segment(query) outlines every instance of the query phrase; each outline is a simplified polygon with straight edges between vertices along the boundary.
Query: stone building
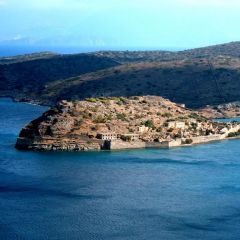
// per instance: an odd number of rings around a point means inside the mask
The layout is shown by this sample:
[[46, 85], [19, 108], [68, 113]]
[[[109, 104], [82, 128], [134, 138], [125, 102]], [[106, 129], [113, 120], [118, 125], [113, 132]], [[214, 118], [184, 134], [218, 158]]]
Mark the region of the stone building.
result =
[[186, 127], [186, 126], [185, 122], [175, 121], [172, 121], [168, 122], [168, 128], [185, 129]]
[[98, 139], [105, 140], [116, 140], [117, 138], [117, 134], [113, 133], [98, 133], [97, 136]]
[[142, 133], [148, 132], [149, 128], [143, 125], [139, 127], [138, 130], [141, 134]]
[[139, 134], [133, 134], [135, 133], [131, 134], [125, 134], [121, 135], [121, 138], [124, 139], [128, 139], [130, 141], [135, 141], [139, 140], [140, 136]]

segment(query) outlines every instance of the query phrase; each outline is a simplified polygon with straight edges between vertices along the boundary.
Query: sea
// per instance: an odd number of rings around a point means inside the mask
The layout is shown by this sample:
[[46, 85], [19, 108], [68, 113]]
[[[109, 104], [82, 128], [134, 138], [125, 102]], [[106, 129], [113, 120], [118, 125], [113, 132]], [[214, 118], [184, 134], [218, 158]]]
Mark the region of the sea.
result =
[[48, 108], [40, 106], [13, 102], [9, 99], [1, 98], [0, 103], [0, 240], [7, 240], [56, 240], [145, 240], [235, 240], [240, 238], [240, 140], [230, 140], [195, 146], [168, 150], [160, 149], [119, 151], [67, 153], [61, 152], [38, 152], [18, 151], [14, 147], [19, 132], [29, 121], [41, 115]]

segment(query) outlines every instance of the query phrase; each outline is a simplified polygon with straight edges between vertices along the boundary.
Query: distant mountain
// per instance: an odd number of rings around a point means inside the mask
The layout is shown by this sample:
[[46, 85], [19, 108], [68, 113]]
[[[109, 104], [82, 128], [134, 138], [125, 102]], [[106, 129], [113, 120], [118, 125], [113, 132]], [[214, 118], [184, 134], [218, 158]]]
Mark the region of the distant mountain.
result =
[[15, 63], [21, 62], [34, 60], [41, 59], [51, 58], [52, 57], [58, 55], [58, 54], [51, 52], [39, 52], [41, 53], [36, 53], [21, 55], [6, 57], [0, 57], [0, 64]]
[[125, 52], [115, 51], [97, 52], [85, 54], [61, 55], [53, 53], [40, 53], [0, 59], [0, 95], [13, 97], [14, 99], [22, 101], [32, 101], [47, 104], [54, 104], [60, 100], [65, 99], [69, 100], [82, 99], [88, 97], [113, 96], [158, 95], [168, 98], [173, 101], [186, 104], [190, 107], [203, 107], [207, 105], [216, 105], [238, 101], [240, 100], [240, 41], [231, 43], [177, 52], [161, 51], [123, 51]]
[[206, 47], [193, 49], [182, 51], [104, 51], [95, 53], [96, 56], [107, 57], [119, 62], [124, 63], [148, 61], [152, 62], [159, 61], [165, 61], [178, 60], [186, 58], [194, 58], [211, 57], [215, 57], [221, 55], [227, 56], [240, 57], [240, 42], [233, 42], [225, 44], [217, 45]]
[[104, 57], [106, 57], [123, 64], [125, 63], [140, 62], [149, 62], [164, 61], [176, 59], [178, 58], [178, 54], [177, 52], [165, 51], [100, 51], [102, 52], [98, 52], [94, 53], [94, 55]]

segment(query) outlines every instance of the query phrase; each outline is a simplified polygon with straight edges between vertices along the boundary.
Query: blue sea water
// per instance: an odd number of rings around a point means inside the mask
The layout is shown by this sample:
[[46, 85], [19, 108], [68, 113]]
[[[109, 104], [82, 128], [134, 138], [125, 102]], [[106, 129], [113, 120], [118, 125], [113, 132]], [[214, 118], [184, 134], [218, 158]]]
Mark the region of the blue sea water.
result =
[[0, 99], [0, 239], [7, 240], [17, 239], [36, 240], [41, 239], [122, 240], [185, 240], [189, 239], [214, 240], [233, 240], [240, 238], [240, 144], [239, 140], [231, 140], [185, 148], [178, 148], [170, 150], [161, 150], [157, 149], [110, 152], [70, 153], [43, 153], [18, 151], [14, 149], [16, 138], [21, 128], [27, 123], [41, 114], [47, 108], [20, 103], [14, 103], [7, 99]]

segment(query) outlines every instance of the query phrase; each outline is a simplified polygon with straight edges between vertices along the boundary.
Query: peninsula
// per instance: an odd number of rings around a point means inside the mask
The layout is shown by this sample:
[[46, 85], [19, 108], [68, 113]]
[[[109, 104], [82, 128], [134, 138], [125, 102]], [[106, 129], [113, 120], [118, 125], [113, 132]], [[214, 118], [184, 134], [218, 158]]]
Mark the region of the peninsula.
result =
[[30, 123], [22, 129], [16, 144], [16, 149], [27, 150], [70, 151], [105, 150], [109, 150], [139, 148], [168, 148], [209, 142], [239, 136], [240, 134], [240, 124], [236, 123], [221, 123], [212, 121], [207, 118], [202, 116], [199, 112], [187, 109], [184, 104], [177, 104], [158, 96], [136, 96], [127, 98], [121, 97], [112, 97], [90, 98], [83, 101], [69, 101], [63, 100], [46, 112], [40, 117]]
[[47, 52], [11, 57], [0, 58], [0, 97], [10, 97], [17, 101], [29, 102], [44, 105], [53, 106], [62, 100], [74, 101], [92, 97], [96, 98], [104, 96], [106, 97], [121, 96], [125, 97], [151, 95], [161, 96], [178, 103], [184, 103], [187, 107], [199, 110], [204, 108], [208, 105], [214, 109], [207, 108], [207, 114], [216, 117], [240, 116], [240, 106], [235, 103], [240, 101], [240, 42], [232, 42], [230, 43], [176, 52], [164, 51], [108, 51], [77, 54], [60, 54]]

